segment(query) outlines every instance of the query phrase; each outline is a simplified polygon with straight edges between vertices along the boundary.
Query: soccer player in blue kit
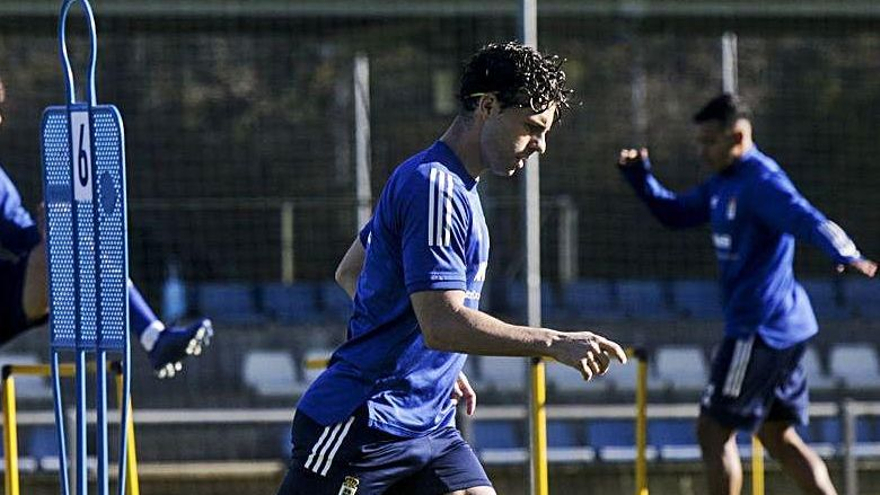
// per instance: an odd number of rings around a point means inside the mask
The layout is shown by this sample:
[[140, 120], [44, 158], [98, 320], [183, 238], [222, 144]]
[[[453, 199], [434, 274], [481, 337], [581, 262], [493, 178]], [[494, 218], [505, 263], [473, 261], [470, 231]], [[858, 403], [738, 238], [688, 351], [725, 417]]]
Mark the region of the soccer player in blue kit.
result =
[[336, 280], [355, 298], [346, 342], [334, 352], [326, 371], [318, 377], [299, 402], [293, 424], [293, 457], [279, 495], [375, 495], [379, 494], [460, 495], [490, 495], [496, 493], [474, 453], [453, 425], [456, 399], [466, 399], [468, 413], [473, 413], [476, 396], [461, 371], [467, 354], [549, 357], [576, 369], [587, 379], [606, 372], [613, 357], [623, 363], [626, 358], [621, 346], [592, 332], [565, 332], [506, 324], [477, 309], [485, 276], [489, 250], [488, 232], [477, 189], [480, 174], [488, 170], [499, 176], [512, 176], [532, 154], [545, 152], [547, 134], [569, 96], [561, 60], [516, 43], [487, 45], [472, 57], [464, 69], [459, 92], [460, 112], [440, 139], [396, 168], [383, 190], [372, 218], [341, 261]]
[[[36, 223], [21, 203], [20, 193], [0, 165], [0, 346], [23, 332], [44, 323], [48, 315], [48, 276], [44, 238], [44, 228]], [[213, 334], [212, 322], [204, 317], [189, 325], [168, 327], [156, 316], [133, 283], [129, 280], [128, 288], [130, 313], [130, 327], [147, 353], [152, 366], [160, 378], [173, 377], [182, 367], [181, 361], [188, 356], [201, 353], [202, 348], [208, 345]], [[5, 87], [0, 79], [0, 104], [5, 102]], [[36, 217], [42, 223], [43, 212]]]
[[808, 390], [801, 360], [807, 343], [819, 330], [809, 299], [792, 274], [795, 239], [815, 244], [834, 260], [840, 271], [845, 267], [869, 277], [875, 276], [877, 265], [863, 256], [842, 229], [813, 207], [796, 189], [780, 166], [753, 144], [749, 110], [737, 96], [724, 93], [708, 102], [694, 117], [702, 159], [716, 171], [709, 180], [681, 195], [664, 188], [652, 173], [647, 150], [622, 149], [617, 165], [653, 214], [667, 227], [684, 228], [711, 223], [713, 244], [719, 261], [726, 334], [713, 362], [709, 384], [703, 394], [697, 429], [711, 495], [740, 494], [742, 483], [742, 470], [735, 440], [736, 429], [754, 433], [805, 494], [836, 494], [824, 462], [802, 440], [792, 426], [808, 422]]

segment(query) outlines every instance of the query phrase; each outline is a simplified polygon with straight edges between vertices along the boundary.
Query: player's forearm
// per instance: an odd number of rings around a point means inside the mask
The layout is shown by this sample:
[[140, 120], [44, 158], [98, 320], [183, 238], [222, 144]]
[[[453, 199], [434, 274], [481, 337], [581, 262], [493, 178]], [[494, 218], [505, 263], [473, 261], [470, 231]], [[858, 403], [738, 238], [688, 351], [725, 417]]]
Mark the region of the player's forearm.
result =
[[485, 313], [462, 306], [450, 312], [444, 317], [435, 322], [426, 323], [430, 330], [424, 331], [427, 345], [434, 349], [447, 351], [481, 355], [514, 356], [550, 356], [553, 345], [563, 337], [563, 333], [548, 329], [514, 325], [506, 323]]
[[363, 268], [365, 259], [365, 250], [359, 239], [356, 238], [340, 262], [334, 274], [337, 284], [345, 290], [349, 297], [353, 299], [356, 291], [357, 281]]
[[347, 293], [350, 298], [354, 298], [356, 290], [357, 279], [359, 275], [359, 272], [349, 271], [342, 271], [338, 270], [335, 274], [335, 279], [338, 285]]

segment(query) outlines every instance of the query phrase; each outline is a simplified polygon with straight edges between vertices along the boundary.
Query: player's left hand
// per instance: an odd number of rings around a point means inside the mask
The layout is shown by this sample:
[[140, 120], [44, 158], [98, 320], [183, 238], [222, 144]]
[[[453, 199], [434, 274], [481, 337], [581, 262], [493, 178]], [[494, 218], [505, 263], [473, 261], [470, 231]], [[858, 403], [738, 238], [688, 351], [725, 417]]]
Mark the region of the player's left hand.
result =
[[858, 259], [845, 266], [843, 265], [838, 265], [838, 271], [842, 272], [846, 269], [852, 270], [862, 274], [872, 279], [877, 274], [877, 264], [873, 261], [866, 259]]
[[475, 412], [477, 400], [477, 394], [471, 386], [467, 377], [463, 372], [460, 372], [452, 391], [450, 398], [454, 406], [457, 405], [463, 398], [466, 405], [466, 412], [468, 416], [472, 416]]

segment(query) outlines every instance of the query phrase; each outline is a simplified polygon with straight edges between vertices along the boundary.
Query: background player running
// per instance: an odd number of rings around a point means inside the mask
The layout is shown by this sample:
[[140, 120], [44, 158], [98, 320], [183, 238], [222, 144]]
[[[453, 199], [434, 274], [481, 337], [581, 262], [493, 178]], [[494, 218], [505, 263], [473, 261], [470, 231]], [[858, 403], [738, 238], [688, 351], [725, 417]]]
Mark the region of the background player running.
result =
[[711, 100], [694, 116], [702, 159], [717, 172], [708, 181], [681, 195], [664, 188], [652, 173], [647, 150], [622, 149], [617, 165], [657, 219], [669, 227], [682, 228], [711, 223], [713, 242], [719, 263], [725, 319], [725, 336], [713, 362], [710, 381], [703, 395], [697, 429], [711, 494], [739, 494], [742, 486], [742, 471], [734, 433], [738, 430], [755, 431], [766, 448], [805, 493], [836, 494], [824, 462], [801, 439], [792, 425], [808, 422], [808, 390], [801, 362], [807, 343], [819, 330], [809, 299], [793, 273], [795, 239], [812, 243], [822, 249], [837, 264], [873, 278], [877, 264], [864, 258], [843, 230], [817, 210], [799, 193], [779, 165], [754, 145], [749, 110], [735, 95], [723, 94]]

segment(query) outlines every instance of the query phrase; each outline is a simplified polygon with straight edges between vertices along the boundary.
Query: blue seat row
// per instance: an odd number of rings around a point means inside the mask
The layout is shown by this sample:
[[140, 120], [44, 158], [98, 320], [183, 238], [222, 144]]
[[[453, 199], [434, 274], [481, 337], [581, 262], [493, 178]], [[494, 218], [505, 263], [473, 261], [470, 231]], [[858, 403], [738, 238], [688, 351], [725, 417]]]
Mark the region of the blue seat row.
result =
[[[631, 318], [657, 320], [669, 320], [685, 318], [702, 319], [722, 319], [721, 290], [716, 280], [706, 279], [672, 280], [589, 280], [579, 280], [559, 287], [546, 282], [542, 288], [542, 310], [549, 317], [579, 317], [601, 319]], [[857, 279], [826, 278], [802, 280], [818, 317], [823, 320], [836, 320], [852, 318], [871, 318], [880, 316], [880, 291], [874, 281]], [[502, 306], [510, 308], [521, 308], [525, 306], [526, 296], [524, 285], [520, 283], [507, 284]]]
[[[589, 448], [597, 451], [599, 459], [610, 460], [631, 460], [635, 455], [635, 426], [633, 420], [614, 419], [584, 421], [568, 420], [551, 420], [547, 422], [548, 448], [557, 449]], [[669, 460], [698, 460], [699, 456], [695, 419], [691, 418], [650, 419], [647, 429], [647, 445], [650, 451], [649, 457], [657, 456]], [[528, 447], [526, 427], [525, 422], [514, 420], [487, 420], [474, 422], [473, 444], [478, 451], [486, 449], [499, 450], [503, 449], [520, 450]], [[822, 451], [830, 455], [837, 452], [842, 442], [842, 432], [839, 418], [814, 418], [809, 426], [796, 428], [803, 439], [810, 444], [828, 446]], [[880, 418], [858, 417], [856, 425], [856, 453], [861, 456], [880, 456]], [[750, 440], [748, 435], [740, 434], [736, 439], [744, 456], [751, 455], [748, 447]]]
[[[654, 320], [703, 319], [722, 320], [720, 287], [715, 280], [608, 280], [584, 279], [560, 286], [546, 282], [542, 288], [542, 309], [547, 318], [632, 319]], [[231, 323], [264, 323], [268, 321], [309, 324], [325, 321], [345, 321], [350, 316], [351, 302], [346, 293], [332, 281], [283, 284], [207, 283], [191, 288], [192, 297], [190, 301], [200, 313]], [[831, 278], [802, 280], [819, 318], [825, 320], [880, 317], [880, 293], [875, 282], [868, 280]], [[526, 291], [522, 283], [505, 283], [502, 291], [494, 291], [486, 302], [490, 310], [507, 309], [517, 310], [525, 307]]]
[[194, 299], [199, 312], [221, 322], [236, 324], [258, 324], [274, 321], [291, 324], [309, 324], [325, 322], [347, 321], [351, 312], [351, 301], [342, 289], [332, 281], [314, 283], [302, 282], [291, 284], [274, 283], [261, 285], [255, 285], [240, 283], [206, 283], [195, 288], [196, 293]]

